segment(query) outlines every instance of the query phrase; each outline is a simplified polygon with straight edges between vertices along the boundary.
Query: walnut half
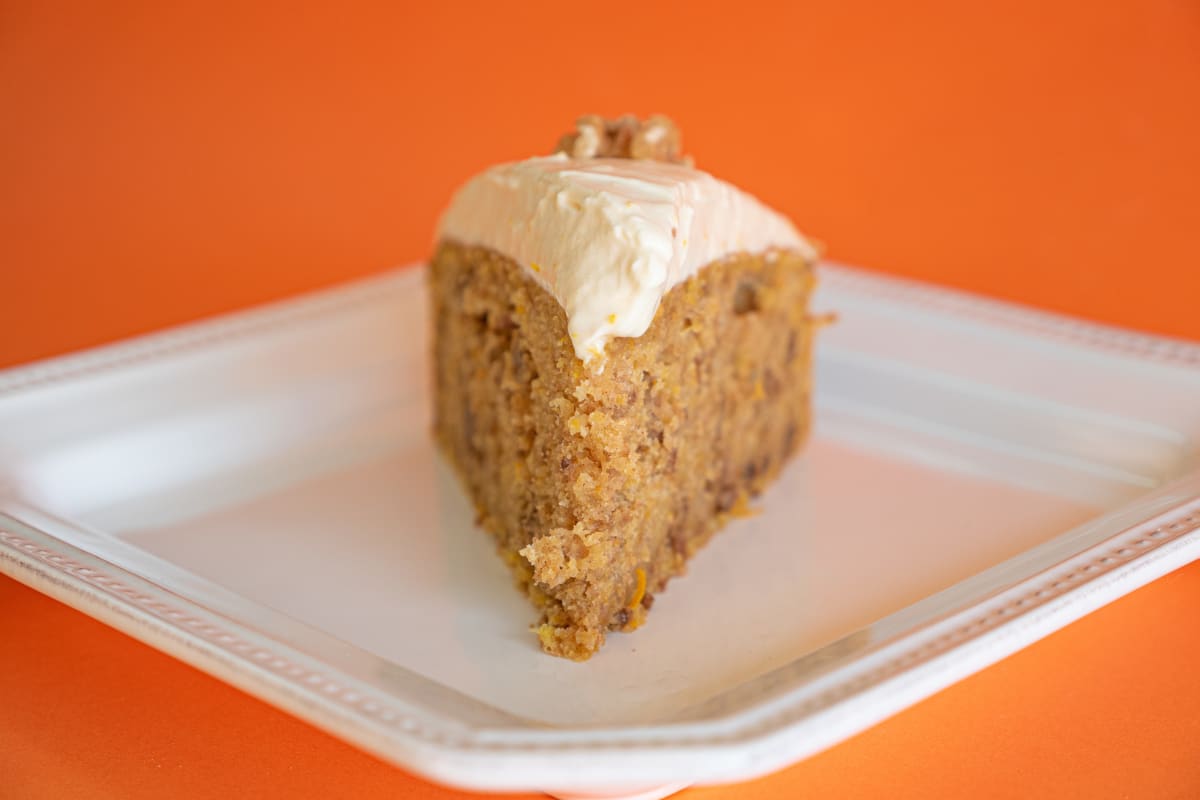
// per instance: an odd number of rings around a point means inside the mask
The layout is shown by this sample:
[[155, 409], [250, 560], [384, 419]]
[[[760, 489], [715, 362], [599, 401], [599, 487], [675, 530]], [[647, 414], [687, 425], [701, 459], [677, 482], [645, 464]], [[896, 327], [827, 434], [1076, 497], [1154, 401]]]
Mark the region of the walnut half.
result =
[[692, 166], [693, 162], [690, 156], [681, 156], [681, 137], [678, 127], [668, 118], [662, 115], [654, 115], [641, 122], [634, 115], [624, 115], [613, 120], [608, 120], [597, 115], [586, 115], [576, 120], [576, 130], [560, 138], [556, 150], [578, 159], [603, 158], [623, 158], [662, 161]]

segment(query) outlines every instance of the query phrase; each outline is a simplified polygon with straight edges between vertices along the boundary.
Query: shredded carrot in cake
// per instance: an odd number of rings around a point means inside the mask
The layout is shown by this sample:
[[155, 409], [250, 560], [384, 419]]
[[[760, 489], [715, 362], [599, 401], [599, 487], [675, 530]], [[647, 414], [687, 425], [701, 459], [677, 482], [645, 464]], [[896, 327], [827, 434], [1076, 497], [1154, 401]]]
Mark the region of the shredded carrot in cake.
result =
[[635, 572], [636, 578], [636, 587], [634, 595], [628, 606], [629, 609], [634, 609], [640, 604], [645, 595], [647, 581], [645, 571], [641, 568], [637, 568]]
[[750, 518], [761, 514], [761, 509], [751, 507], [746, 495], [742, 494], [738, 498], [734, 505], [728, 512], [731, 517], [736, 518]]
[[535, 262], [530, 262], [530, 268], [536, 273], [540, 273], [542, 267]]

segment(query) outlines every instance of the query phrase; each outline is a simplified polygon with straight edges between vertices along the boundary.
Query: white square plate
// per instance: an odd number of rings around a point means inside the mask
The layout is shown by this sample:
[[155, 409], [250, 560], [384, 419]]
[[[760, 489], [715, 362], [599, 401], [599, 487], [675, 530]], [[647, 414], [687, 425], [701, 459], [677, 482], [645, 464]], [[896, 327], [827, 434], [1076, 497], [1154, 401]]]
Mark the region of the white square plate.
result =
[[535, 615], [472, 520], [469, 505], [435, 454], [428, 432], [425, 300], [419, 268], [66, 358], [0, 373], [0, 570], [394, 762], [439, 781], [471, 788], [614, 792], [667, 783], [736, 781], [776, 769], [845, 738], [1200, 554], [1200, 346], [1109, 329], [828, 265], [817, 303], [841, 316], [819, 342], [816, 430], [804, 453], [760, 501], [763, 514], [733, 524], [696, 557], [689, 575], [672, 583], [638, 633], [612, 636], [600, 655], [582, 665], [542, 655], [527, 627]]

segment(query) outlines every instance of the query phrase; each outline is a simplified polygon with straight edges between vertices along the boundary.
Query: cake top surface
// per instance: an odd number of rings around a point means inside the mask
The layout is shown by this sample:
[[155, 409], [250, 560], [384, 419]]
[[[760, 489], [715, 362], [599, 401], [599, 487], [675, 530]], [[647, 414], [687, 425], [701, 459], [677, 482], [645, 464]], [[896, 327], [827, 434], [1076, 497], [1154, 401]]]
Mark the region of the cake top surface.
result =
[[[575, 354], [586, 363], [602, 356], [607, 342], [614, 337], [638, 337], [648, 330], [664, 294], [706, 264], [740, 252], [759, 252], [775, 248], [797, 250], [814, 259], [817, 251], [786, 218], [735, 187], [693, 167], [678, 154], [678, 133], [654, 117], [631, 132], [625, 118], [600, 130], [586, 124], [598, 118], [582, 118], [579, 133], [563, 138], [555, 155], [495, 166], [469, 180], [457, 193], [441, 220], [438, 237], [488, 247], [514, 260], [559, 301], [565, 313]], [[627, 157], [640, 151], [649, 157]], [[610, 152], [624, 157], [603, 157]]]

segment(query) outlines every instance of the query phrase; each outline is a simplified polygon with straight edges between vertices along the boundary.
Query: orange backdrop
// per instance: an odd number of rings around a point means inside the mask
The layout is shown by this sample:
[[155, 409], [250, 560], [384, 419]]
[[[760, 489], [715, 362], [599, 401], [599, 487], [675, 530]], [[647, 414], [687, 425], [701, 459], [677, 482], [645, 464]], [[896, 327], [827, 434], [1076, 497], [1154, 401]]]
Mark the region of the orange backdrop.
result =
[[[802, 229], [827, 242], [832, 258], [1162, 333], [1200, 339], [1200, 4], [1192, 0], [980, 4], [948, 2], [701, 3], [393, 3], [348, 9], [327, 4], [45, 4], [0, 2], [0, 366], [11, 365], [412, 262], [427, 253], [436, 216], [456, 184], [488, 163], [546, 151], [579, 112], [665, 112], [677, 118], [699, 166], [735, 181], [793, 216]], [[815, 759], [743, 788], [694, 790], [693, 797], [1050, 795], [1089, 796], [1197, 796], [1200, 792], [1200, 685], [1192, 677], [1200, 652], [1200, 567], [1192, 565]], [[5, 579], [0, 581], [0, 797], [432, 796], [454, 795], [410, 777]]]

